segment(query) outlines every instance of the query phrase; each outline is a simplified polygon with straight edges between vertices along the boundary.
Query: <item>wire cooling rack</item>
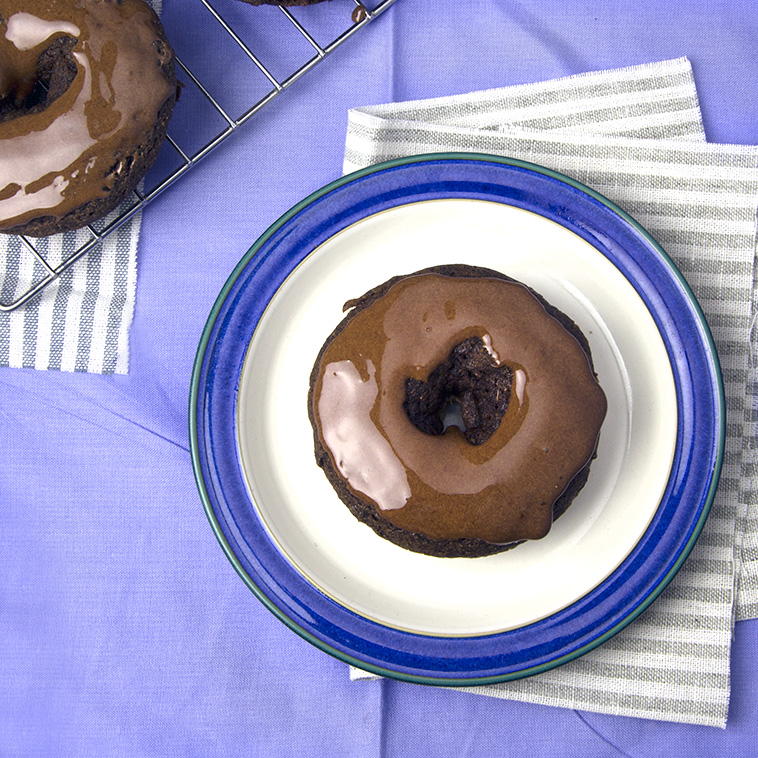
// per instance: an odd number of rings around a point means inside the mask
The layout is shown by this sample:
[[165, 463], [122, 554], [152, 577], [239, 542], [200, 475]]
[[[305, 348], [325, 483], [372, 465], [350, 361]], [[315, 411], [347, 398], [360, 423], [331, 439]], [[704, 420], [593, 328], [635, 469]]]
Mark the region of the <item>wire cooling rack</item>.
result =
[[[197, 0], [207, 9], [208, 23], [185, 37], [180, 34], [181, 24], [177, 24], [176, 36], [164, 13], [164, 23], [177, 55], [177, 77], [182, 83], [180, 103], [175, 110], [163, 150], [147, 179], [118, 210], [96, 223], [74, 233], [47, 238], [11, 237], [8, 244], [32, 260], [33, 274], [6, 299], [0, 298], [0, 311], [12, 311], [25, 303], [58, 277], [81, 257], [95, 248], [224, 141], [260, 110], [316, 66], [362, 28], [382, 14], [395, 0], [333, 0], [306, 8], [265, 6], [252, 7], [226, 0]], [[230, 97], [220, 82], [203, 80], [202, 59], [195, 64], [184, 57], [183, 44], [189, 50], [199, 47], [218, 51], [221, 45], [224, 54], [234, 58], [248, 66], [251, 72], [245, 78], [252, 85]], [[257, 36], [250, 29], [254, 20], [265, 22], [266, 34]], [[205, 108], [203, 118], [197, 116]], [[281, 45], [282, 36], [288, 41]]]

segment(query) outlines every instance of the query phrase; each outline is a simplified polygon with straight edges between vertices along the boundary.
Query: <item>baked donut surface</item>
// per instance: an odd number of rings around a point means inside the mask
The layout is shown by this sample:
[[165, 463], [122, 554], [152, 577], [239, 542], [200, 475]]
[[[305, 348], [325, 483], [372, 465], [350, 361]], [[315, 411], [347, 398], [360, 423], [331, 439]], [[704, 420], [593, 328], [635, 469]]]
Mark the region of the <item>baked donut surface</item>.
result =
[[608, 403], [594, 373], [588, 342], [573, 321], [526, 286], [495, 271], [463, 265], [437, 267], [394, 278], [344, 306], [350, 312], [323, 345], [311, 373], [308, 410], [313, 429], [316, 459], [337, 493], [353, 514], [384, 538], [413, 551], [444, 557], [477, 557], [507, 550], [524, 540], [542, 538], [585, 485]]
[[0, 232], [41, 236], [76, 229], [110, 213], [134, 189], [154, 161], [163, 142], [176, 97], [174, 54], [157, 15], [143, 0], [0, 0]]

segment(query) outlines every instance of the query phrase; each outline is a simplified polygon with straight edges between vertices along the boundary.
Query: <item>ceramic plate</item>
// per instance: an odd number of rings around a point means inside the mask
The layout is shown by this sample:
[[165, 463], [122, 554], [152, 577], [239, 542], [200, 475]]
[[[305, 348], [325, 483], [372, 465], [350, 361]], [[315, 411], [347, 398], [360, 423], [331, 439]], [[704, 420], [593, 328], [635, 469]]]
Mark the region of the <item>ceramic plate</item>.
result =
[[[546, 670], [592, 649], [634, 619], [657, 596], [682, 564], [701, 530], [715, 492], [724, 447], [723, 394], [716, 353], [703, 315], [677, 268], [644, 230], [609, 201], [564, 176], [532, 164], [489, 156], [449, 154], [402, 159], [354, 173], [313, 194], [282, 217], [253, 246], [230, 277], [210, 314], [194, 366], [190, 415], [192, 455], [198, 487], [215, 534], [238, 573], [263, 603], [291, 628], [327, 652], [367, 670], [409, 680], [439, 684], [475, 684], [517, 678]], [[321, 345], [343, 316], [342, 305], [392, 276], [443, 263], [467, 263], [496, 269], [531, 286], [576, 321], [589, 340], [598, 376], [610, 405], [587, 486], [545, 538], [485, 559], [440, 559], [408, 552], [387, 542], [353, 519], [316, 465], [306, 403], [309, 373]]]

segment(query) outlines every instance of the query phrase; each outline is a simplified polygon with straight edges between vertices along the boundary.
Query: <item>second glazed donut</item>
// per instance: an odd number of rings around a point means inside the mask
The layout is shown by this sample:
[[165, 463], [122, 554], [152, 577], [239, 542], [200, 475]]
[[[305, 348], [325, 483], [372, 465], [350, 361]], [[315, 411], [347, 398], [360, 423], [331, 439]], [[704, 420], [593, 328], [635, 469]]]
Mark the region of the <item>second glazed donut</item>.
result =
[[163, 142], [176, 97], [173, 51], [154, 11], [142, 0], [1, 0], [0, 5], [0, 231], [38, 236], [76, 229], [110, 213], [133, 190], [154, 161]]

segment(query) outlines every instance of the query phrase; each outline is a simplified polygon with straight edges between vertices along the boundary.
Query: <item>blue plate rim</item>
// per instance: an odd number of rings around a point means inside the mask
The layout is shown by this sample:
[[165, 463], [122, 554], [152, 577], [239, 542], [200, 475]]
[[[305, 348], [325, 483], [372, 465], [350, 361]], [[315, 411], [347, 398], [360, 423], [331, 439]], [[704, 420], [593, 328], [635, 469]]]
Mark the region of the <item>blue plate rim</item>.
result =
[[[227, 558], [254, 595], [288, 627], [326, 653], [372, 673], [418, 683], [453, 686], [487, 684], [516, 679], [549, 670], [594, 649], [632, 622], [658, 597], [684, 563], [701, 532], [715, 496], [724, 453], [725, 429], [725, 405], [723, 384], [715, 344], [700, 306], [679, 269], [655, 240], [638, 222], [607, 198], [578, 181], [543, 166], [513, 158], [474, 153], [437, 153], [390, 160], [355, 172], [330, 183], [303, 199], [274, 222], [255, 242], [233, 270], [214, 303], [201, 336], [193, 366], [189, 402], [190, 443], [193, 472], [207, 518]], [[455, 665], [474, 659], [474, 652], [457, 658], [438, 655], [422, 666], [407, 663], [408, 651], [392, 644], [397, 634], [428, 641], [430, 637], [386, 628], [353, 613], [326, 597], [311, 598], [314, 608], [339, 608], [337, 623], [310, 623], [308, 613], [302, 614], [298, 599], [264, 573], [251, 576], [251, 564], [243, 562], [231, 543], [235, 541], [218, 512], [223, 496], [207, 465], [212, 446], [208, 439], [206, 396], [209, 381], [232, 381], [236, 395], [235, 366], [220, 380], [213, 376], [218, 367], [209, 365], [209, 349], [219, 343], [219, 324], [234, 311], [241, 276], [246, 272], [249, 280], [265, 255], [282, 255], [281, 240], [274, 239], [321, 201], [339, 192], [349, 193], [367, 179], [381, 181], [392, 172], [436, 171], [441, 182], [447, 169], [453, 165], [467, 169], [487, 167], [519, 172], [533, 181], [549, 181], [557, 196], [577, 202], [589, 203], [603, 218], [597, 238], [592, 223], [584, 226], [563, 209], [541, 207], [542, 214], [601, 245], [607, 243], [607, 224], [645, 248], [645, 255], [653, 256], [668, 277], [667, 283], [688, 306], [689, 325], [694, 331], [698, 357], [710, 371], [709, 473], [698, 486], [700, 498], [675, 551], [650, 586], [589, 638], [574, 636], [575, 617], [588, 611], [581, 600], [571, 605], [554, 630], [550, 623], [558, 613], [543, 622], [543, 632], [565, 633], [566, 643], [547, 652], [537, 651], [529, 663], [489, 664], [487, 670], [463, 670]], [[474, 638], [491, 652], [507, 640], [510, 631]], [[635, 559], [638, 567], [648, 560], [655, 545], [642, 549]], [[460, 647], [473, 638], [446, 638], [449, 646]], [[385, 191], [398, 177], [397, 172], [384, 182]], [[683, 487], [687, 472], [679, 472], [684, 480], [676, 484]], [[486, 660], [506, 658], [493, 653]], [[401, 197], [388, 201], [403, 204]], [[226, 330], [220, 339], [230, 339]]]

